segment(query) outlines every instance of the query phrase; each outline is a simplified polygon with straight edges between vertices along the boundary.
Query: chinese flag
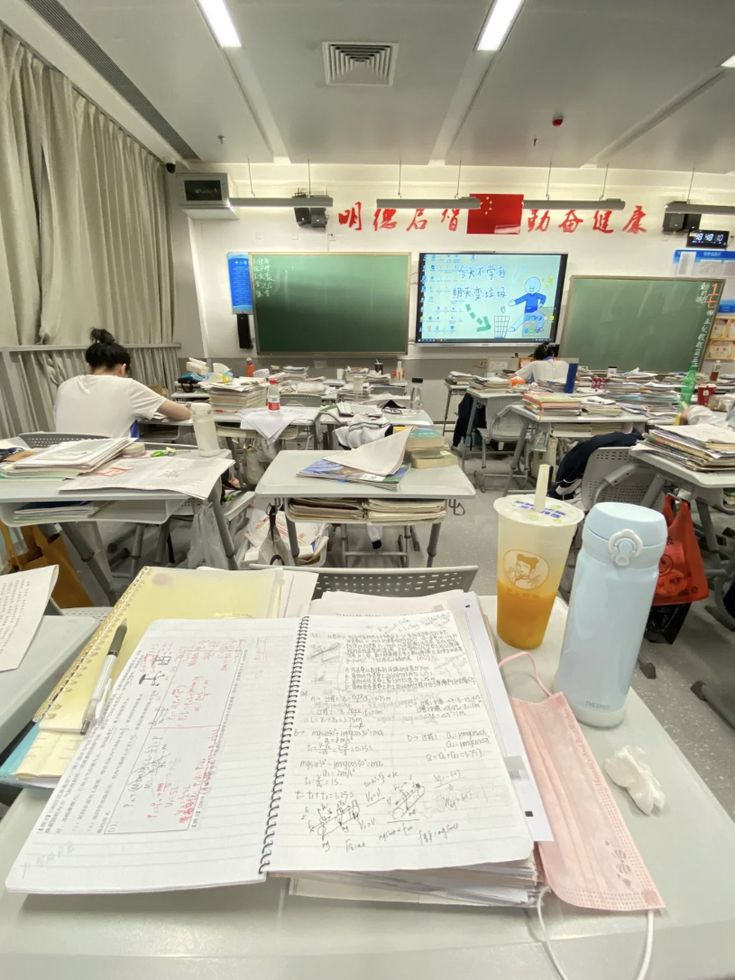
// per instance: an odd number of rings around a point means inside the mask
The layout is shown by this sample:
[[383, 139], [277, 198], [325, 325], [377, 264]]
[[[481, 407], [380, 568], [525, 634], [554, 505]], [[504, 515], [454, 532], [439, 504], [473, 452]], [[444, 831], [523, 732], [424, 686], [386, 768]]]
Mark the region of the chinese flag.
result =
[[523, 198], [523, 194], [495, 194], [477, 193], [469, 196], [480, 199], [482, 203], [479, 209], [467, 211], [467, 234], [519, 234], [521, 225]]

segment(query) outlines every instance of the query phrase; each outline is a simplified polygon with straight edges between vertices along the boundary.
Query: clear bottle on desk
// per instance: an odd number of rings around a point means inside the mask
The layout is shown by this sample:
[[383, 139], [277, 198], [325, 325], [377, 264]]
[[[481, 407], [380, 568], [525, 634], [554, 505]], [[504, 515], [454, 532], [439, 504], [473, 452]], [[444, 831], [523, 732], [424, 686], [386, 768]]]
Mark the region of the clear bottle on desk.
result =
[[421, 386], [423, 382], [423, 378], [416, 377], [412, 377], [411, 381], [410, 404], [410, 408], [414, 410], [418, 410], [422, 408]]
[[720, 360], [716, 360], [713, 369], [710, 374], [709, 378], [710, 382], [716, 383], [718, 381], [721, 365]]
[[195, 402], [191, 407], [193, 426], [198, 451], [201, 456], [214, 456], [219, 454], [220, 448], [215, 426], [214, 411], [209, 403]]
[[281, 404], [279, 383], [277, 378], [273, 376], [268, 378], [267, 399], [267, 408], [272, 411], [280, 411]]

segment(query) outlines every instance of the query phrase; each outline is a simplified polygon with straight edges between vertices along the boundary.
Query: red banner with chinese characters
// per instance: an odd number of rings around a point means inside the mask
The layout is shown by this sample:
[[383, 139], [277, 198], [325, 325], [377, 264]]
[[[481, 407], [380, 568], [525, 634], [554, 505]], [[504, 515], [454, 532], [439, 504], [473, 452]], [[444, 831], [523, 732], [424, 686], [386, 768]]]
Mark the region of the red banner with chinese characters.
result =
[[520, 194], [500, 194], [474, 193], [470, 197], [478, 198], [482, 203], [479, 209], [467, 211], [467, 234], [519, 234], [521, 229], [522, 213], [524, 196]]

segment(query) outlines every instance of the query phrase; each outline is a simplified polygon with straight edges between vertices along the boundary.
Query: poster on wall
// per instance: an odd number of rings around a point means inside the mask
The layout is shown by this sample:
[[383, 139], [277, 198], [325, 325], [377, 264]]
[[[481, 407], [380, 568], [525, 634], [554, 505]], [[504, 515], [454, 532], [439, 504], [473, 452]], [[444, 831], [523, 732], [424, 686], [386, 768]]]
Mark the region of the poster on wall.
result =
[[567, 254], [469, 252], [465, 253], [420, 253], [416, 340], [420, 343], [484, 343], [517, 341], [534, 345], [555, 336]]
[[232, 251], [227, 253], [227, 259], [232, 311], [236, 314], [253, 312], [252, 289], [250, 275], [250, 264], [248, 252]]

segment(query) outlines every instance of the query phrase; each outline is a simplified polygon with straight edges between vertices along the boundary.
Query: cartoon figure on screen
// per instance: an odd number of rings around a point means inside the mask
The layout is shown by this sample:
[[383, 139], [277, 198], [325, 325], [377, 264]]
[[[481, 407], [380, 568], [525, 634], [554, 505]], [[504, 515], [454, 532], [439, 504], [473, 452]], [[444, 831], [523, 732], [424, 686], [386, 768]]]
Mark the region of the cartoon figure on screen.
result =
[[538, 277], [532, 276], [525, 283], [526, 293], [510, 301], [512, 305], [524, 305], [524, 313], [514, 325], [513, 330], [520, 326], [522, 335], [527, 336], [536, 336], [542, 334], [546, 318], [544, 314], [539, 312], [539, 308], [546, 302], [546, 295], [540, 292], [541, 283]]

